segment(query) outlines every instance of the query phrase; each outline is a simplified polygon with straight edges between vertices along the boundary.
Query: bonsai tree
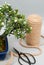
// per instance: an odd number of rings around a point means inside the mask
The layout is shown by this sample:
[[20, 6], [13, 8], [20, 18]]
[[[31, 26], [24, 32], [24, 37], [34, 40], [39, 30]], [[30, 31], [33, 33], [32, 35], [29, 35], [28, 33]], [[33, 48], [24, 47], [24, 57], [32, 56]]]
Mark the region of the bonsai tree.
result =
[[[0, 37], [4, 37], [3, 38], [7, 37], [7, 35], [13, 34], [14, 35], [18, 38], [25, 38], [25, 34], [28, 33], [32, 32], [31, 31], [31, 28], [28, 24], [26, 19], [24, 15], [19, 13], [17, 8], [16, 10], [15, 8], [15, 10], [11, 8], [13, 7], [9, 6], [11, 5], [5, 4], [1, 7], [0, 8], [0, 31], [4, 26], [4, 31], [2, 35], [0, 35]], [[0, 43], [0, 49], [2, 44], [3, 43]]]

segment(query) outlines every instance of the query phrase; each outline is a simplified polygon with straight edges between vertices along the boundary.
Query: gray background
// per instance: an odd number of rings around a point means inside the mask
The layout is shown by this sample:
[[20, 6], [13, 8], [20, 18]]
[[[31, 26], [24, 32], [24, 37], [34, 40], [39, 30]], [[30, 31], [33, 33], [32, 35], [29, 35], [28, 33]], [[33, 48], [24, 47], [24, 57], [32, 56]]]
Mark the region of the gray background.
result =
[[36, 14], [40, 14], [38, 15], [44, 16], [44, 0], [0, 0], [0, 6], [4, 4], [4, 2], [6, 2], [10, 4], [11, 4], [12, 7], [15, 8], [19, 9], [20, 12], [26, 15], [26, 17], [31, 14], [35, 13]]
[[[12, 4], [10, 5], [14, 8], [18, 8], [20, 12], [26, 15], [26, 17], [31, 14], [35, 13], [41, 15], [43, 18], [44, 16], [44, 0], [0, 0], [0, 6], [4, 4], [5, 1], [10, 4]], [[12, 49], [13, 47], [13, 46], [20, 51], [25, 52], [25, 53], [28, 52], [27, 53], [30, 52], [32, 50], [30, 49], [31, 50], [29, 50], [25, 48], [25, 49], [19, 45], [17, 40], [13, 37], [8, 37], [9, 48]], [[39, 56], [37, 56], [35, 57], [37, 62], [36, 63], [35, 65], [43, 65], [44, 63], [44, 45], [40, 47], [42, 50], [42, 54]], [[9, 60], [8, 57], [10, 58], [7, 54], [7, 59], [3, 60], [5, 61], [0, 61], [0, 65], [5, 65], [8, 61]], [[15, 57], [12, 63], [12, 65], [19, 65], [18, 61], [18, 57]], [[42, 30], [41, 34], [44, 35], [44, 24], [43, 22]], [[44, 39], [41, 39], [42, 43], [41, 41], [41, 44], [44, 43]], [[28, 64], [23, 64], [26, 65]], [[32, 49], [34, 51], [36, 50], [34, 50]], [[43, 21], [44, 23], [44, 20]], [[28, 51], [27, 51], [27, 50], [28, 50]]]

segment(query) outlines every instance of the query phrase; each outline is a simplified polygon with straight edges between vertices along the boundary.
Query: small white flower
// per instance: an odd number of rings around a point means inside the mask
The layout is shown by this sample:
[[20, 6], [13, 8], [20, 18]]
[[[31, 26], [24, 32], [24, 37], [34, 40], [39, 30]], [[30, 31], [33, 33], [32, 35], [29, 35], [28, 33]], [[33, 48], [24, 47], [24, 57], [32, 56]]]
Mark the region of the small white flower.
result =
[[19, 32], [18, 33], [19, 35]]
[[21, 21], [22, 21], [22, 19], [18, 19]]
[[4, 22], [2, 22], [2, 25], [4, 25]]
[[0, 9], [1, 11], [1, 7]]
[[22, 32], [23, 35], [25, 32]]
[[29, 28], [32, 30], [32, 27]]
[[22, 33], [18, 31], [18, 34]]
[[17, 22], [17, 18], [16, 20], [13, 21]]
[[26, 21], [24, 21], [24, 24], [26, 24]]

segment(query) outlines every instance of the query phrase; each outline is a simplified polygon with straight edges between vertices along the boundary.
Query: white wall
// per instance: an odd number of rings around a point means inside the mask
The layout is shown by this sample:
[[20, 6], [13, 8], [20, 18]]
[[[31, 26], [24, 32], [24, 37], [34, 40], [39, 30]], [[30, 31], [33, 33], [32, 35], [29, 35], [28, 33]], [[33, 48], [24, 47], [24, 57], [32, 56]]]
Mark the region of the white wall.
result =
[[30, 14], [34, 13], [38, 14], [42, 16], [44, 16], [44, 0], [4, 0], [0, 0], [0, 5], [4, 4], [5, 1], [8, 3], [10, 3], [13, 8], [18, 8], [20, 12], [21, 12], [27, 16]]

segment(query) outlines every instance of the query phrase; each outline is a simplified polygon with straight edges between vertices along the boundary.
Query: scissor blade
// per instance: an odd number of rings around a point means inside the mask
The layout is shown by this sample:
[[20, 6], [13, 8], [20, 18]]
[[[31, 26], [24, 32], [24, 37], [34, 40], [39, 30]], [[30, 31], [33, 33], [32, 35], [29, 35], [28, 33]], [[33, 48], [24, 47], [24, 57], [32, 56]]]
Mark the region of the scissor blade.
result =
[[13, 48], [15, 52], [19, 55], [19, 51], [17, 49]]

